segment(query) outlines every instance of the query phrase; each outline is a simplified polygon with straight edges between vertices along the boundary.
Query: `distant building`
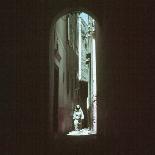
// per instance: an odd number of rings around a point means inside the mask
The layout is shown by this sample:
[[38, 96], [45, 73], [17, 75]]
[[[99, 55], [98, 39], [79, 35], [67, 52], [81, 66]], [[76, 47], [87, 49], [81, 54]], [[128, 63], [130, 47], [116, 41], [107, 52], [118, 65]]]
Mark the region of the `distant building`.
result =
[[88, 40], [87, 35], [88, 29], [88, 25], [84, 19], [79, 15], [79, 19], [78, 17], [79, 21], [79, 80], [83, 81], [87, 81], [87, 83], [89, 79], [88, 78], [88, 67], [86, 63], [86, 55], [88, 52]]
[[[87, 83], [88, 86], [87, 97], [84, 102], [85, 102], [86, 105], [84, 106], [83, 107], [85, 110], [85, 106], [87, 107], [88, 126], [95, 131], [96, 131], [97, 116], [96, 111], [97, 110], [96, 105], [96, 93], [97, 95], [96, 88], [96, 63], [95, 36], [95, 20], [87, 14], [83, 13], [82, 12], [79, 16], [79, 80]], [[86, 61], [89, 59], [86, 57], [90, 57], [90, 62]]]

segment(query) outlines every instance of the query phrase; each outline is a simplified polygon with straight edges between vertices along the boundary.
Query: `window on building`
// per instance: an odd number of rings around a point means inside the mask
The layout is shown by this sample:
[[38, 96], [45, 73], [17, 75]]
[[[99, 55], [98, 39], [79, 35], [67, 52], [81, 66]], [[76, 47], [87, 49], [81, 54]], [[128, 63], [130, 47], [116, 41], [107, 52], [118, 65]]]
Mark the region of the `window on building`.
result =
[[67, 37], [68, 41], [70, 41], [70, 18], [68, 14], [67, 19], [67, 35], [68, 39]]

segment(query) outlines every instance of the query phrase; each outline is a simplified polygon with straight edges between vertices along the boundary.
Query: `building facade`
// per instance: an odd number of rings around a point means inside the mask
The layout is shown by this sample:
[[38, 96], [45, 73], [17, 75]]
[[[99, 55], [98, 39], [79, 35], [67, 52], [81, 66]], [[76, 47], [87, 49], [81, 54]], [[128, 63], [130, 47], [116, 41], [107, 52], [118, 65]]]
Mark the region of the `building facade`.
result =
[[77, 15], [76, 13], [74, 14], [68, 14], [58, 19], [56, 23], [55, 22], [54, 37], [54, 41], [55, 49], [52, 49], [55, 51], [54, 60], [55, 67], [54, 71], [56, 76], [54, 78], [59, 80], [54, 80], [54, 94], [55, 92], [54, 98], [58, 98], [53, 100], [55, 100], [55, 108], [54, 116], [53, 114], [55, 125], [58, 127], [55, 127], [55, 131], [61, 132], [65, 132], [72, 129], [72, 110], [74, 106], [78, 99], [77, 95], [78, 95], [78, 64], [78, 48], [77, 44], [78, 40], [77, 25]]
[[84, 103], [83, 108], [86, 109], [87, 119], [87, 127], [95, 132], [97, 131], [97, 108], [96, 97], [97, 93], [96, 84], [96, 56], [95, 37], [95, 21], [92, 17], [87, 14], [83, 13], [82, 12], [79, 16], [79, 39], [80, 37], [79, 46], [79, 80], [87, 83], [87, 98], [85, 98]]

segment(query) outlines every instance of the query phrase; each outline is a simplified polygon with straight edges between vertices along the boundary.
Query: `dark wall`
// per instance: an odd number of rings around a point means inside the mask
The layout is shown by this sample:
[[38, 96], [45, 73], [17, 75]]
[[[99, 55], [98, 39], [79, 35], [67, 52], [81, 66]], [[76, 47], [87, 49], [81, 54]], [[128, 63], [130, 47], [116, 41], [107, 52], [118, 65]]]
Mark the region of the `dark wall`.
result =
[[[16, 31], [18, 32], [17, 39], [18, 44], [16, 54], [16, 88], [17, 118], [16, 141], [18, 152], [17, 154], [23, 155], [34, 154], [36, 155], [65, 153], [76, 154], [85, 154], [89, 152], [91, 154], [102, 154], [100, 152], [107, 154], [117, 155], [132, 154], [153, 154], [154, 126], [153, 120], [154, 89], [154, 69], [153, 26], [153, 16], [152, 14], [153, 6], [147, 2], [141, 1], [129, 1], [125, 0], [117, 1], [113, 0], [97, 1], [89, 0], [81, 1], [83, 0], [74, 1], [70, 0], [56, 1], [57, 0], [49, 1], [41, 0], [36, 2], [32, 1], [28, 2], [24, 0], [17, 8], [17, 23], [21, 27]], [[61, 15], [61, 9], [65, 12], [64, 8], [75, 8], [78, 6], [86, 8], [97, 17], [100, 27], [97, 58], [98, 100], [98, 136], [94, 139], [77, 138], [73, 139], [69, 138], [63, 138], [59, 140], [54, 140], [51, 130], [50, 114], [51, 106], [49, 103], [49, 71], [49, 37], [51, 22], [57, 14]]]

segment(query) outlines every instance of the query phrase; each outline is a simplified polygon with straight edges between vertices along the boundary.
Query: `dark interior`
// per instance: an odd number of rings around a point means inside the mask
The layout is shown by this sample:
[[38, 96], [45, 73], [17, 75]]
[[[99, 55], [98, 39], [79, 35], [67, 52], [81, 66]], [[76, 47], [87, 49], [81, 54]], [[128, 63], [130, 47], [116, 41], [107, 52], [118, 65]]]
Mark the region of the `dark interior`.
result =
[[[97, 154], [114, 155], [154, 155], [154, 149], [155, 140], [154, 109], [155, 97], [154, 89], [155, 69], [154, 62], [155, 58], [154, 45], [154, 20], [153, 15], [154, 5], [150, 1], [107, 0], [41, 0], [35, 1], [22, 1], [17, 7], [16, 17], [19, 28], [14, 27], [12, 31], [16, 28], [17, 35], [17, 39], [13, 38], [12, 33], [7, 33], [11, 42], [16, 44], [16, 50], [12, 49], [12, 45], [5, 45], [2, 51], [7, 58], [3, 59], [4, 63], [1, 81], [2, 96], [1, 100], [8, 115], [2, 110], [2, 117], [5, 118], [2, 126], [5, 132], [1, 132], [1, 136], [6, 138], [1, 144], [2, 155], [6, 150], [10, 154], [14, 153], [14, 148], [16, 151], [15, 155], [42, 155], [71, 154], [75, 155], [90, 154], [99, 155]], [[96, 136], [69, 137], [63, 136], [55, 136], [53, 132], [53, 109], [51, 105], [50, 98], [53, 94], [50, 90], [49, 85], [50, 72], [49, 63], [49, 35], [51, 31], [51, 24], [59, 17], [66, 13], [77, 9], [88, 12], [97, 19], [99, 27], [98, 38], [97, 61], [98, 109], [98, 132]], [[8, 27], [4, 27], [5, 33]], [[16, 13], [14, 8], [12, 14]], [[6, 19], [5, 24], [8, 25]], [[6, 83], [7, 87], [3, 84]]]

